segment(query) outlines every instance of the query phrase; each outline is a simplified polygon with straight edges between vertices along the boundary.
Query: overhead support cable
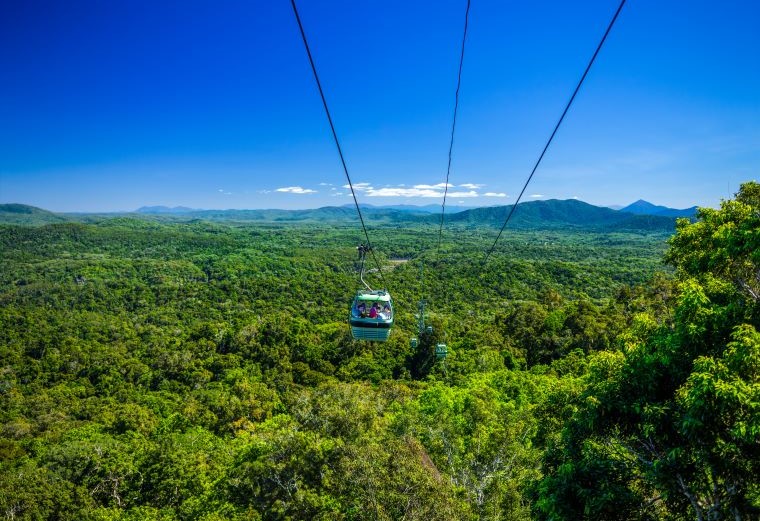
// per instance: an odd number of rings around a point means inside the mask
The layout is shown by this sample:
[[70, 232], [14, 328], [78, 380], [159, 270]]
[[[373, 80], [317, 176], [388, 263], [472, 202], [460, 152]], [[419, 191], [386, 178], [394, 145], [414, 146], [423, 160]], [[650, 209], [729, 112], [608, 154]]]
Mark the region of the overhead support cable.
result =
[[465, 53], [465, 49], [471, 0], [467, 0], [467, 4], [466, 8], [463, 34], [461, 48], [455, 95], [455, 99], [450, 139], [450, 144], [448, 152], [448, 162], [444, 190], [439, 230], [437, 249], [437, 254], [440, 255], [440, 251], [446, 203], [452, 159], [452, 155], [458, 109], [463, 65]]
[[353, 199], [360, 222], [367, 242], [366, 244], [376, 266], [383, 285], [385, 285], [385, 281], [380, 264], [375, 255], [365, 224], [352, 182], [350, 177], [346, 163], [324, 93], [315, 64], [305, 33], [296, 5], [295, 0], [290, 0], [300, 32], [318, 89], [340, 159]]
[[494, 242], [486, 254], [482, 266], [485, 266], [490, 256], [494, 250], [498, 241], [512, 216], [548, 149], [582, 85], [603, 45], [604, 44], [624, 5], [626, 0], [621, 0], [619, 5], [594, 53], [562, 113], [541, 153], [517, 198], [510, 210]]

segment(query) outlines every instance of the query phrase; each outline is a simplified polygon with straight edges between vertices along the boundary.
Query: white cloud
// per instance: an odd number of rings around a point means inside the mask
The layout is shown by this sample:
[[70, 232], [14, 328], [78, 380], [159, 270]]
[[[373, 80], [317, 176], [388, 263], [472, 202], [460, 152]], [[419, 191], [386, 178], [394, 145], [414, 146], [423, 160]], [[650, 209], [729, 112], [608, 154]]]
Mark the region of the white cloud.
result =
[[336, 196], [340, 196], [344, 195], [343, 192], [334, 192], [336, 193], [332, 193], [331, 196], [335, 197]]
[[[455, 198], [476, 198], [482, 195], [490, 197], [507, 197], [506, 193], [489, 192], [485, 194], [481, 194], [476, 190], [486, 185], [471, 183], [464, 183], [460, 185], [442, 183], [432, 184], [417, 184], [410, 187], [405, 184], [375, 186], [370, 182], [353, 183], [354, 192], [359, 192], [366, 197], [413, 198], [442, 199], [448, 186], [448, 197]], [[343, 195], [345, 192], [338, 192], [332, 187], [333, 195]], [[351, 188], [347, 183], [341, 187], [347, 190]], [[452, 188], [459, 188], [459, 191], [453, 191]], [[344, 194], [350, 196], [350, 192]]]
[[316, 193], [317, 191], [315, 190], [303, 188], [299, 186], [293, 186], [289, 187], [276, 188], [276, 191], [279, 192], [299, 194], [303, 194]]
[[[447, 186], [446, 183], [437, 183], [439, 184], [431, 185], [424, 184], [414, 185], [415, 190], [416, 189], [443, 189]], [[451, 184], [448, 184], [449, 189], [455, 186]]]
[[[441, 189], [423, 188], [416, 186], [412, 188], [404, 188], [398, 187], [371, 189], [366, 192], [366, 196], [371, 197], [408, 197], [431, 198], [443, 198], [444, 193]], [[468, 191], [464, 192], [450, 192], [448, 196], [454, 198], [469, 198], [478, 197], [478, 193], [474, 191]]]
[[[359, 183], [354, 183], [353, 186], [354, 191], [365, 191], [373, 189], [371, 183], [367, 182], [363, 182]], [[350, 189], [352, 185], [345, 184], [347, 185], [342, 185], [342, 188], [351, 190]]]
[[419, 187], [409, 188], [396, 187], [394, 188], [384, 188], [368, 190], [366, 195], [369, 197], [412, 197], [435, 198], [443, 198], [443, 192], [441, 191], [429, 188], [417, 188]]
[[260, 194], [266, 194], [271, 193], [271, 190], [267, 190], [264, 189], [260, 190], [255, 191]]
[[[371, 182], [353, 183], [353, 187], [356, 192], [360, 192], [367, 197], [387, 197], [391, 198], [395, 197], [412, 198], [443, 198], [446, 186], [446, 183], [431, 184], [419, 184], [412, 187], [408, 187], [404, 184], [392, 185], [385, 185], [382, 187], [375, 187]], [[469, 190], [456, 192], [450, 191], [447, 196], [454, 198], [472, 198], [480, 196], [473, 188]], [[458, 185], [463, 187], [478, 186], [467, 183], [466, 185]], [[448, 184], [449, 191], [457, 185]], [[347, 183], [343, 188], [350, 189], [350, 187]], [[345, 195], [351, 195], [350, 192]], [[332, 195], [340, 195], [336, 193]]]
[[223, 193], [224, 191], [224, 189], [218, 189], [218, 192]]
[[320, 181], [319, 186], [335, 186], [332, 183], [321, 182]]
[[535, 198], [540, 198], [545, 196], [542, 194], [531, 194], [530, 197]]

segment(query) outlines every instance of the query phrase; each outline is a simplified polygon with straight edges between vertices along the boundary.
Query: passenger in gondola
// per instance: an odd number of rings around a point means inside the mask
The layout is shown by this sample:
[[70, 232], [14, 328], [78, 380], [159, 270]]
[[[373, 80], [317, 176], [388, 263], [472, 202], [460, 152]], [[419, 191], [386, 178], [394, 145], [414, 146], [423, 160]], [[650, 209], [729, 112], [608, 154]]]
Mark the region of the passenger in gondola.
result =
[[387, 304], [386, 303], [379, 317], [385, 320], [389, 320], [391, 317], [391, 310], [389, 305]]
[[369, 318], [374, 319], [378, 318], [378, 312], [379, 306], [377, 302], [374, 302], [369, 312]]
[[357, 306], [356, 311], [357, 309], [357, 316], [362, 317], [367, 317], [366, 306], [364, 302], [360, 302]]

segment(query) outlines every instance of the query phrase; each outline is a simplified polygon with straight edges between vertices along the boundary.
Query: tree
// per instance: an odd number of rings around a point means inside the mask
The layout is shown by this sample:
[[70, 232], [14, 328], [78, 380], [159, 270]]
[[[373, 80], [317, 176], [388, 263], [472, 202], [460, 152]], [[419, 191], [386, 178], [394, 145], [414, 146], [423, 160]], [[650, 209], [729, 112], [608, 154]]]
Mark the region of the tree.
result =
[[546, 475], [540, 487], [539, 514], [550, 519], [578, 519], [582, 518], [735, 520], [754, 519], [760, 514], [760, 378], [760, 341], [757, 306], [760, 284], [758, 265], [760, 226], [760, 186], [752, 182], [743, 185], [735, 201], [722, 202], [720, 210], [700, 209], [696, 224], [681, 219], [666, 259], [677, 268], [678, 281], [672, 318], [661, 323], [651, 320], [624, 335], [626, 350], [621, 354], [602, 353], [593, 358], [586, 391], [580, 397], [579, 408], [565, 428], [561, 443], [544, 457]]
[[740, 292], [756, 304], [760, 298], [760, 183], [750, 182], [742, 184], [735, 200], [723, 201], [719, 210], [708, 208], [700, 208], [697, 213], [698, 221], [692, 224], [688, 219], [679, 219], [677, 223], [677, 233], [669, 240], [670, 248], [665, 257], [667, 261], [675, 266], [684, 274], [699, 278], [708, 274], [727, 281], [735, 285]]

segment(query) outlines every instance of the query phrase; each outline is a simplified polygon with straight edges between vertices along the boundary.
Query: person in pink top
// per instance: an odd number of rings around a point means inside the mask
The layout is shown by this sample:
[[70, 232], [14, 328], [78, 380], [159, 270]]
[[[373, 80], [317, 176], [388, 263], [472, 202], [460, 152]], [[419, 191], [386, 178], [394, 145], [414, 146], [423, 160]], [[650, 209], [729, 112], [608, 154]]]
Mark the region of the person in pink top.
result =
[[376, 301], [372, 306], [369, 312], [369, 318], [376, 319], [378, 316], [378, 305]]

